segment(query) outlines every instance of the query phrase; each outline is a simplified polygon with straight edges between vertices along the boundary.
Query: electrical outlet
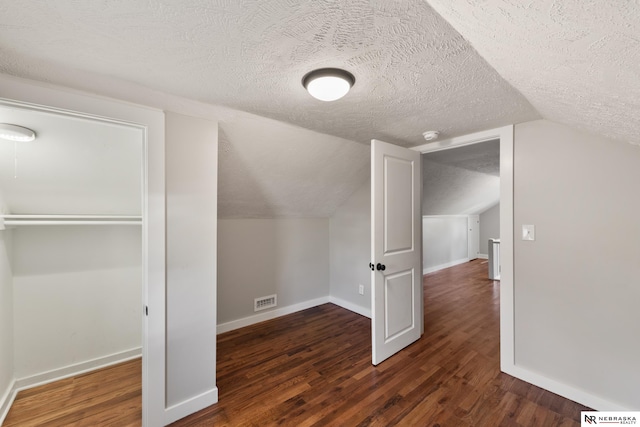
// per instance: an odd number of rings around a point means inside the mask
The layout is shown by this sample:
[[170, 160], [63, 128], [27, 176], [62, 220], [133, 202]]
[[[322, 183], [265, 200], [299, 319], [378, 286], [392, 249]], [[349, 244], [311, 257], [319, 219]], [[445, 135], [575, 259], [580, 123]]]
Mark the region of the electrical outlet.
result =
[[361, 284], [359, 286], [359, 293], [360, 295], [364, 295], [364, 286], [365, 285]]

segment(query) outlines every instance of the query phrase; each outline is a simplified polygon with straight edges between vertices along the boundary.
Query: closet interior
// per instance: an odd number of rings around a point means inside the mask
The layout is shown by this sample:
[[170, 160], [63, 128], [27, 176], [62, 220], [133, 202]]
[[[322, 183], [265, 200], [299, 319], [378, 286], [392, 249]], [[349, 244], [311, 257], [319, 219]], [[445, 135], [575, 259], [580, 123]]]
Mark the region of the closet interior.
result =
[[31, 141], [13, 141], [0, 138], [0, 381], [3, 391], [7, 384], [14, 384], [14, 389], [22, 389], [132, 358], [141, 356], [143, 271], [142, 221], [144, 137], [142, 129], [96, 118], [91, 118], [33, 107], [2, 104], [0, 108], [0, 123], [19, 125], [33, 130], [37, 137]]

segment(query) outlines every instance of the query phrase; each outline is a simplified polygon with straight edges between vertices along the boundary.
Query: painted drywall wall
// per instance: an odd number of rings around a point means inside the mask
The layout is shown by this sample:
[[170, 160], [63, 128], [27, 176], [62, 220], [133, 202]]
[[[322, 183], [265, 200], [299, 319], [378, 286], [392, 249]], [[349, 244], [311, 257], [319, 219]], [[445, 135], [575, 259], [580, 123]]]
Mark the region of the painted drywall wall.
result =
[[423, 216], [422, 222], [423, 232], [423, 274], [425, 274], [455, 265], [468, 261], [468, 243], [467, 238], [468, 216], [456, 215], [444, 215], [440, 216]]
[[[223, 324], [254, 316], [254, 298], [277, 294], [277, 309], [284, 308], [322, 297], [329, 297], [329, 218], [302, 218], [300, 219], [219, 219], [218, 224], [218, 323]], [[265, 313], [268, 309], [257, 313]]]
[[[371, 316], [371, 272], [367, 266], [371, 260], [371, 191], [370, 178], [341, 205], [330, 219], [330, 295], [332, 300], [338, 304], [364, 315]], [[364, 287], [364, 295], [359, 295], [358, 288], [361, 283]]]
[[15, 362], [15, 377], [22, 380], [54, 370], [59, 370], [88, 361], [141, 347], [141, 302], [142, 286], [141, 257], [141, 231], [139, 226], [105, 226], [24, 226], [13, 230], [13, 275]]
[[[514, 156], [514, 224], [516, 229], [514, 247], [515, 277], [515, 365], [624, 408], [635, 410], [640, 408], [640, 370], [637, 365], [640, 352], [640, 311], [636, 308], [640, 297], [640, 222], [637, 217], [640, 207], [637, 185], [640, 180], [640, 148], [588, 134], [548, 121], [536, 121], [516, 125]], [[524, 241], [518, 238], [522, 224], [535, 224], [536, 241]]]
[[[13, 328], [13, 285], [11, 265], [12, 230], [1, 230], [0, 233], [0, 404], [2, 405], [5, 394], [11, 387], [14, 377], [14, 351]], [[0, 405], [0, 417], [2, 413], [2, 408]]]
[[166, 189], [167, 245], [167, 406], [170, 407], [207, 393], [217, 402], [216, 376], [216, 248], [218, 127], [216, 122], [166, 112]]
[[480, 214], [480, 253], [488, 256], [488, 240], [491, 238], [500, 238], [500, 204], [498, 204]]

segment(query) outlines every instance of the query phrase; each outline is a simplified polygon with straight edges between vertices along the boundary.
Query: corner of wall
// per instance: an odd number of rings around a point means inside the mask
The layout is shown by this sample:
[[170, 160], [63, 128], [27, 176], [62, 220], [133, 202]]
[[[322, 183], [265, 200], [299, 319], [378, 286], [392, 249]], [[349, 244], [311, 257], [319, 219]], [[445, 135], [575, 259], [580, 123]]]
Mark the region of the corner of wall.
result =
[[14, 336], [13, 313], [13, 279], [11, 265], [12, 230], [1, 230], [0, 233], [0, 393], [0, 426], [6, 416], [15, 397], [14, 357]]
[[[329, 295], [330, 301], [342, 307], [368, 317], [371, 316], [371, 273], [367, 266], [370, 261], [371, 251], [371, 207], [370, 180], [368, 180], [347, 199], [336, 211], [330, 219], [330, 278]], [[363, 294], [358, 293], [361, 285], [363, 289]]]

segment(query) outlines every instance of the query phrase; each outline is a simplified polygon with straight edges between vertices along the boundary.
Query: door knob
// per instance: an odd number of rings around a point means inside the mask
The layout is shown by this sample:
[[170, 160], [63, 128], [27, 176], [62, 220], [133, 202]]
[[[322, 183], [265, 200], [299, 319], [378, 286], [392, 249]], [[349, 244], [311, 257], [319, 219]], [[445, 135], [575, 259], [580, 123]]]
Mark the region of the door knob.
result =
[[384, 271], [386, 268], [387, 267], [383, 264], [378, 263], [376, 266], [376, 269], [379, 271]]
[[374, 265], [373, 263], [369, 263], [369, 267], [373, 272], [374, 270]]

